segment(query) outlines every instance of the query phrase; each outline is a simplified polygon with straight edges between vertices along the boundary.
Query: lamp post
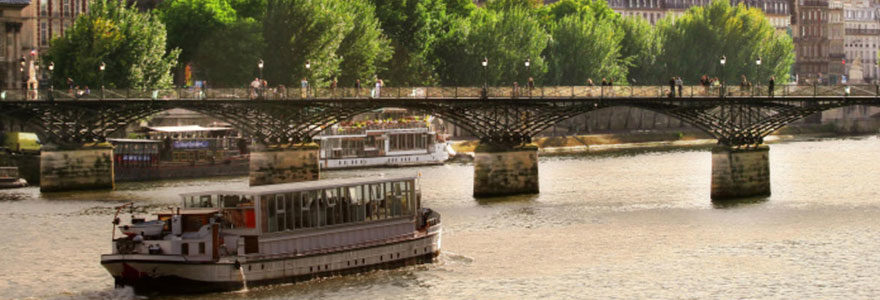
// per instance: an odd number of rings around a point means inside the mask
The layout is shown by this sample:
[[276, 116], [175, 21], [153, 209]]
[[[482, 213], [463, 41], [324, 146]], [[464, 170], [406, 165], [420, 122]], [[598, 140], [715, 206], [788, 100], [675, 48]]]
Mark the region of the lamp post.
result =
[[531, 63], [530, 62], [530, 58], [527, 58], [524, 64], [527, 70], [526, 75], [527, 78], [526, 79], [525, 84], [528, 89], [529, 93], [529, 97], [531, 98], [532, 88], [530, 80], [529, 82], [530, 74], [530, 67]]
[[105, 95], [104, 92], [104, 72], [106, 68], [106, 64], [102, 61], [99, 66], [100, 73], [101, 87], [101, 100], [103, 100]]
[[726, 63], [726, 56], [722, 55], [720, 59], [721, 71], [720, 77], [721, 85], [721, 98], [725, 98], [725, 88], [724, 71], [724, 67]]
[[48, 79], [49, 77], [49, 91], [48, 100], [53, 102], [54, 98], [54, 85], [52, 80], [54, 69], [54, 62], [50, 61], [48, 67], [49, 74]]
[[[760, 56], [755, 60], [756, 66], [755, 85], [756, 90], [760, 91], [759, 90], [760, 84], [761, 83], [760, 76], [760, 67], [762, 63], [762, 60]], [[760, 94], [760, 92], [757, 93]]]
[[259, 71], [259, 77], [262, 82], [263, 76], [263, 71], [264, 63], [262, 59], [260, 59], [257, 64]]
[[307, 71], [307, 75], [305, 84], [304, 88], [306, 89], [306, 98], [308, 99], [310, 95], [310, 83], [311, 67], [310, 60], [307, 60], [305, 64], [305, 67]]
[[483, 68], [483, 86], [482, 93], [483, 98], [487, 98], [487, 87], [488, 89], [487, 80], [487, 71], [488, 61], [487, 57], [484, 57], [483, 62], [482, 60], [481, 64]]
[[22, 79], [22, 99], [26, 101], [27, 91], [27, 78], [25, 72], [26, 63], [26, 59], [23, 55], [20, 59], [20, 72]]

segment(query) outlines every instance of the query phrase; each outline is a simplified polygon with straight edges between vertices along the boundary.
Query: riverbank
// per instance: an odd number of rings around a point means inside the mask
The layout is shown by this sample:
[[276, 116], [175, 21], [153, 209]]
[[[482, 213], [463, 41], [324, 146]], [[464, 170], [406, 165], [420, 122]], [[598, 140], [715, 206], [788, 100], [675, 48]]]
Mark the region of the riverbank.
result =
[[[596, 154], [638, 150], [645, 151], [667, 149], [689, 149], [710, 148], [718, 142], [706, 133], [693, 129], [672, 132], [666, 131], [639, 131], [623, 133], [549, 137], [539, 137], [532, 140], [539, 148], [539, 154], [546, 155]], [[857, 136], [878, 134], [880, 127], [880, 120], [870, 119], [857, 122], [818, 124], [802, 124], [786, 127], [765, 138], [765, 143], [769, 144], [788, 141], [820, 138]], [[478, 144], [475, 139], [465, 141], [453, 141], [452, 146], [457, 153], [472, 153]]]

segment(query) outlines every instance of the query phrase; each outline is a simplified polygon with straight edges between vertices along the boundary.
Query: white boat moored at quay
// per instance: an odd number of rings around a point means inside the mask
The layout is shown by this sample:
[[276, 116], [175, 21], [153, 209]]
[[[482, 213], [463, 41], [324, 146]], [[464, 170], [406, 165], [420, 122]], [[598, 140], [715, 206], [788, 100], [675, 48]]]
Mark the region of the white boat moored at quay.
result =
[[114, 237], [116, 227], [132, 229], [139, 224], [163, 224], [158, 233], [145, 231], [113, 239], [112, 253], [101, 256], [101, 263], [113, 277], [117, 286], [133, 286], [137, 293], [181, 293], [238, 290], [247, 286], [305, 280], [321, 276], [352, 273], [377, 268], [385, 268], [432, 261], [440, 252], [441, 227], [439, 214], [421, 206], [417, 175], [386, 178], [369, 178], [326, 180], [262, 186], [239, 190], [203, 191], [183, 194], [183, 209], [158, 213], [155, 222], [136, 219], [134, 224], [119, 226], [118, 218], [114, 219]]

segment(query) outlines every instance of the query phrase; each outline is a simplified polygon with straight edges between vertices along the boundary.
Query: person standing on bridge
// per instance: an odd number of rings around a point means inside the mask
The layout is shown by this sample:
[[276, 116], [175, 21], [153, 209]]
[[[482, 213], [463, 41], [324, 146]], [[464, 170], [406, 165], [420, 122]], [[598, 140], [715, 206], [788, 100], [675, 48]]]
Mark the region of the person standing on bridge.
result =
[[534, 88], [534, 79], [531, 77], [528, 78], [528, 83], [529, 95], [530, 99], [532, 96], [532, 92]]
[[669, 81], [669, 88], [668, 97], [671, 98], [675, 98], [676, 79], [675, 77], [671, 77], [671, 78]]
[[259, 78], [256, 78], [251, 82], [250, 87], [250, 96], [251, 100], [256, 100], [257, 98], [257, 92], [261, 85]]
[[683, 91], [683, 81], [680, 76], [676, 77], [675, 78], [675, 83], [678, 89], [678, 96], [681, 97], [682, 97]]
[[772, 98], [773, 98], [774, 94], [775, 82], [775, 77], [771, 75], [768, 84], [768, 89], [769, 97]]
[[301, 94], [304, 99], [310, 98], [309, 97], [309, 84], [306, 78], [304, 76], [301, 81], [301, 89], [302, 93]]
[[360, 92], [361, 88], [361, 83], [359, 79], [356, 79], [354, 87], [355, 89], [355, 97], [359, 97]]

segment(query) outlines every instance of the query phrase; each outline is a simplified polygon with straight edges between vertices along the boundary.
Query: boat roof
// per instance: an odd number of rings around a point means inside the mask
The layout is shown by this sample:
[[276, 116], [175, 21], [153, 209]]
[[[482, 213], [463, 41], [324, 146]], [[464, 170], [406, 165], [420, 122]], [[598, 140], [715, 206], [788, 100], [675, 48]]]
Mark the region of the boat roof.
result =
[[163, 142], [159, 140], [139, 139], [118, 139], [113, 138], [109, 139], [106, 139], [111, 142], [134, 143], [159, 143]]
[[204, 127], [197, 125], [188, 125], [184, 126], [151, 126], [145, 127], [152, 131], [161, 132], [168, 132], [172, 133], [185, 132], [214, 131], [222, 131], [231, 130], [231, 127]]
[[418, 178], [418, 174], [405, 176], [375, 177], [347, 178], [341, 179], [331, 179], [280, 184], [256, 186], [243, 189], [217, 190], [208, 190], [197, 192], [184, 193], [179, 195], [184, 197], [191, 196], [198, 196], [212, 194], [235, 195], [256, 195], [277, 194], [337, 187], [389, 182], [396, 181], [410, 180]]
[[219, 209], [211, 208], [189, 208], [185, 209], [180, 209], [178, 214], [178, 211], [172, 211], [168, 212], [164, 211], [157, 213], [157, 215], [197, 215], [214, 214], [219, 212]]

